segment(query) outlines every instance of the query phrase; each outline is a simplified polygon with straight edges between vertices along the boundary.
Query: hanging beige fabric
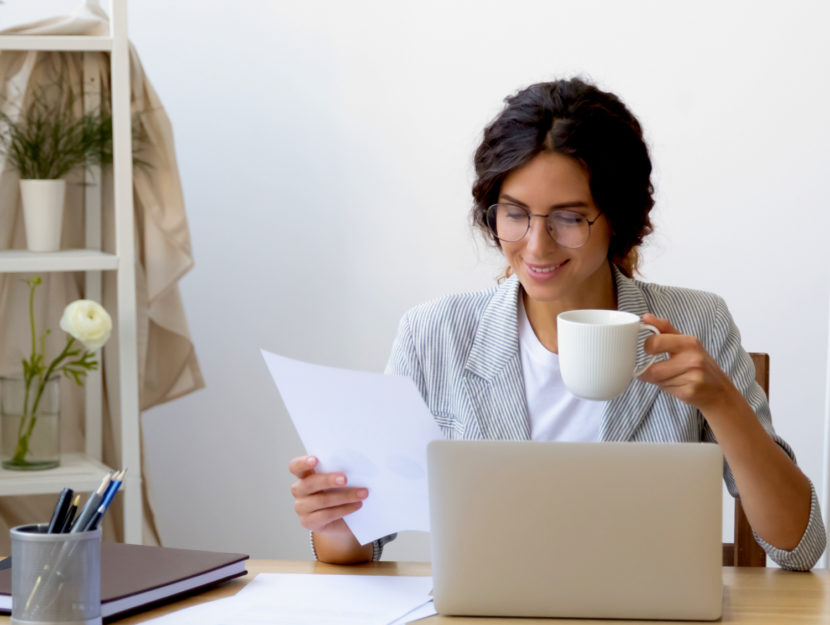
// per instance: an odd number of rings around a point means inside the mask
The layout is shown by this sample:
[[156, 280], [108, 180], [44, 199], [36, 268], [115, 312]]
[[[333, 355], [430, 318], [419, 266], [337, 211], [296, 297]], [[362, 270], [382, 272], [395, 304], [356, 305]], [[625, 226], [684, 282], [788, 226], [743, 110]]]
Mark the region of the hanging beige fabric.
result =
[[[138, 158], [147, 165], [134, 167], [134, 219], [136, 242], [137, 323], [140, 409], [147, 409], [205, 386], [191, 340], [177, 282], [194, 265], [170, 122], [152, 85], [148, 82], [135, 50], [131, 46], [131, 108], [142, 137]], [[27, 104], [37, 86], [59, 79], [78, 93], [82, 93], [82, 52], [26, 52], [4, 51], [0, 53], [0, 106], [10, 114]], [[19, 274], [0, 274], [0, 374], [20, 373], [21, 359], [30, 347], [27, 290]], [[38, 327], [57, 329], [59, 317], [66, 303], [83, 296], [83, 275], [76, 273], [44, 273], [44, 285], [37, 292]], [[17, 173], [0, 160], [0, 249], [26, 249]], [[77, 16], [50, 19], [7, 30], [1, 34], [107, 35], [107, 15], [90, 1]], [[0, 552], [8, 552], [8, 525], [48, 520], [55, 496], [0, 497]], [[114, 369], [116, 361], [115, 345], [106, 347], [103, 355], [105, 396], [103, 434], [105, 464], [116, 466], [118, 391]], [[84, 248], [84, 200], [83, 171], [68, 177], [61, 248]], [[70, 382], [62, 382], [62, 451], [82, 451], [84, 438], [83, 391]], [[103, 250], [114, 251], [112, 167], [103, 167], [100, 191], [93, 186], [91, 192], [102, 192]], [[150, 543], [158, 541], [152, 517], [152, 486], [144, 474], [144, 541]], [[110, 81], [109, 54], [96, 53], [103, 102], [108, 106]], [[116, 314], [114, 272], [104, 272], [104, 307]], [[121, 539], [121, 509], [114, 509], [105, 529], [109, 536]], [[49, 354], [60, 349], [61, 335], [53, 330]]]

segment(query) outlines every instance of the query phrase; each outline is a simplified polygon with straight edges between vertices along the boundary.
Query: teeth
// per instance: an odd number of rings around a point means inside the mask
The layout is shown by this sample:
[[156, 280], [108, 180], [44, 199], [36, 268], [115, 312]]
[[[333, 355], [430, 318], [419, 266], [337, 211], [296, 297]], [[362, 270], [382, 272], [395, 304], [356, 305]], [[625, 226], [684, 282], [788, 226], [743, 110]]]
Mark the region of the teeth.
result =
[[549, 268], [531, 267], [532, 271], [540, 273], [548, 273], [552, 272], [562, 265], [554, 265], [556, 266], [548, 267]]

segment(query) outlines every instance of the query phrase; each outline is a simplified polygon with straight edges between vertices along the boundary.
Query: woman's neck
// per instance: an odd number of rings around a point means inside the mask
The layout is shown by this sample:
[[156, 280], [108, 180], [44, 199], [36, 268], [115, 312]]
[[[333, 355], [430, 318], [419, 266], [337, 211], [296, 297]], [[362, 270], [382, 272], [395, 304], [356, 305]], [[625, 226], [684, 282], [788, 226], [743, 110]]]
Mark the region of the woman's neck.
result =
[[606, 264], [604, 271], [599, 272], [594, 281], [577, 292], [552, 301], [540, 301], [531, 299], [523, 289], [521, 293], [525, 310], [529, 321], [539, 341], [551, 352], [558, 353], [556, 322], [558, 314], [569, 310], [584, 309], [617, 309], [616, 286], [614, 274], [610, 264]]

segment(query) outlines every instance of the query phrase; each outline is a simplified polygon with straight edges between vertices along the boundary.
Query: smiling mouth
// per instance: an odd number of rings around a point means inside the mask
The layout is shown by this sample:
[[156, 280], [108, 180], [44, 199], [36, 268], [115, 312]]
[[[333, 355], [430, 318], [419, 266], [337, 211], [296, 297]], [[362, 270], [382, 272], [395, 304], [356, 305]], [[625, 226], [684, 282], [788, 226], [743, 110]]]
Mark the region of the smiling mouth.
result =
[[533, 273], [546, 274], [552, 273], [566, 264], [569, 260], [566, 260], [558, 264], [552, 265], [533, 265], [526, 263], [527, 268]]

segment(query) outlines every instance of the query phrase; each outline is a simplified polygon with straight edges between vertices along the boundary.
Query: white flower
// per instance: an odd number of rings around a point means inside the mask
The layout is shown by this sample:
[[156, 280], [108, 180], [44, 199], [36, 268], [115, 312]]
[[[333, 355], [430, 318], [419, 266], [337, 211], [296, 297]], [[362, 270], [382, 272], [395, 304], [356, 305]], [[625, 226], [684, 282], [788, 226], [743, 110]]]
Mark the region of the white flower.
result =
[[102, 347], [108, 341], [112, 327], [112, 321], [110, 316], [104, 308], [96, 302], [89, 300], [76, 300], [66, 307], [60, 321], [60, 328], [74, 338], [80, 341], [88, 351], [93, 352]]

